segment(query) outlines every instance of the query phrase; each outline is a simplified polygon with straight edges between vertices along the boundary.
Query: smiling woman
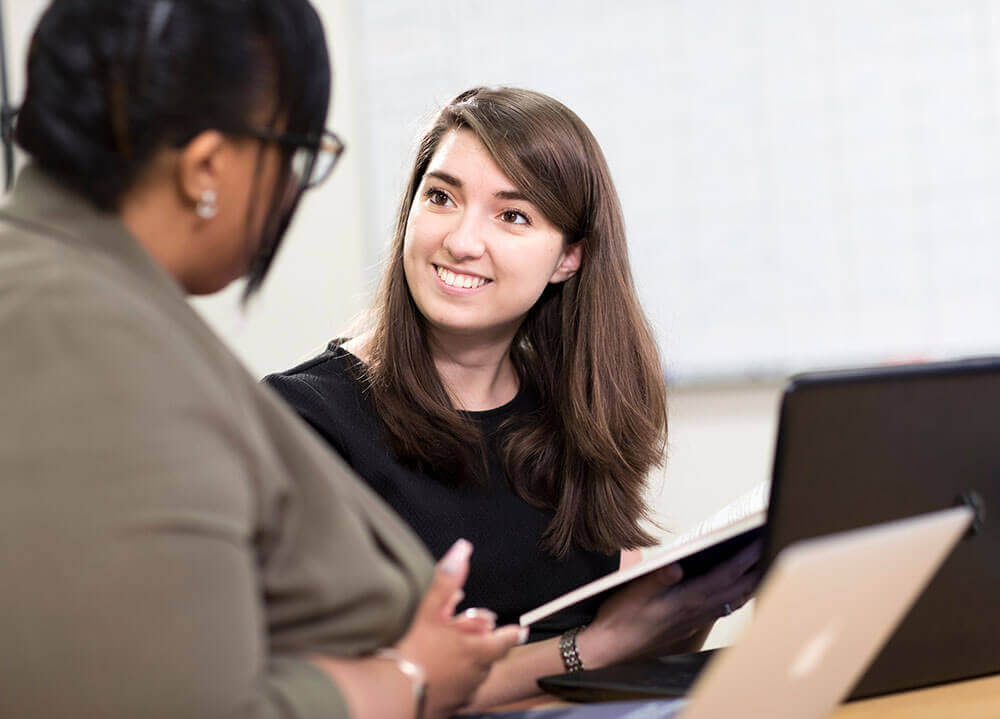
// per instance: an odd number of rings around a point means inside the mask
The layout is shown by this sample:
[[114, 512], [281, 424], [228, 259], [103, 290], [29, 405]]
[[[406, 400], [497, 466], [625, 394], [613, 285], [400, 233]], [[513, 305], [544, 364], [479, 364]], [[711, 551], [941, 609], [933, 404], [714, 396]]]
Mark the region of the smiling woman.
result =
[[[608, 168], [596, 140], [578, 117], [561, 103], [540, 93], [510, 88], [478, 88], [462, 93], [441, 111], [421, 141], [400, 207], [393, 243], [369, 329], [348, 341], [335, 340], [324, 354], [268, 380], [418, 533], [435, 557], [460, 535], [472, 539], [478, 551], [465, 588], [465, 603], [493, 608], [502, 622], [516, 621], [521, 613], [618, 567], [622, 552], [653, 543], [641, 524], [646, 515], [643, 492], [648, 471], [662, 459], [666, 430], [665, 390], [658, 354], [633, 286], [622, 215]], [[744, 602], [755, 580], [744, 574], [753, 553], [665, 592], [679, 577], [676, 567], [637, 583], [602, 603], [584, 603], [532, 626], [533, 645], [518, 648], [496, 665], [474, 698], [477, 707], [501, 703], [537, 691], [536, 677], [582, 666], [594, 667], [646, 653], [688, 649], [718, 616]]]

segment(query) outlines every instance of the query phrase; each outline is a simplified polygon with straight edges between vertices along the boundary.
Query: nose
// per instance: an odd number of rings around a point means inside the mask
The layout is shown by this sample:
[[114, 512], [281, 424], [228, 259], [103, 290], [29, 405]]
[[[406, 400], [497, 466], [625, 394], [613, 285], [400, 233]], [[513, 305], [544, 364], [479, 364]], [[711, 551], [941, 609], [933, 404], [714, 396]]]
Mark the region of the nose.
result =
[[444, 249], [457, 261], [478, 258], [485, 252], [485, 245], [483, 238], [484, 229], [474, 213], [465, 213], [456, 226], [451, 229], [445, 237], [443, 243]]

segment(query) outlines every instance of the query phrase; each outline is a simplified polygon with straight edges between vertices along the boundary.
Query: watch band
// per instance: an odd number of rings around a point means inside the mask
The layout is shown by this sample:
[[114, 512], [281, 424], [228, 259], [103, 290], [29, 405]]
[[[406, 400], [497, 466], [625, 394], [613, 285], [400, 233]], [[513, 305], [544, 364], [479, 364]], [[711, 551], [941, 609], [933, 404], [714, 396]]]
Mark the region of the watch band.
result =
[[375, 650], [373, 654], [374, 658], [392, 661], [403, 675], [410, 679], [412, 685], [415, 704], [415, 718], [420, 719], [423, 714], [423, 710], [426, 697], [426, 674], [421, 666], [403, 656], [396, 648], [384, 647]]
[[587, 626], [585, 625], [572, 628], [560, 636], [559, 647], [564, 666], [567, 672], [576, 672], [581, 671], [585, 668], [579, 655], [576, 640], [577, 635]]

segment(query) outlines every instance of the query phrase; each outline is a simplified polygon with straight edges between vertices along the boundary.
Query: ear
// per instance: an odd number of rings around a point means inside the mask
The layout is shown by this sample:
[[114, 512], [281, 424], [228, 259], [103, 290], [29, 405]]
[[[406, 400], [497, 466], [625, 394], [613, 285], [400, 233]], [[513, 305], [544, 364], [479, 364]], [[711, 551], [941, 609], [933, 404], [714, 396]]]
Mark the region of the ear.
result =
[[198, 134], [181, 149], [177, 167], [177, 186], [183, 201], [193, 207], [198, 204], [207, 189], [219, 194], [226, 162], [225, 150], [227, 143], [226, 137], [220, 131], [208, 130]]
[[550, 279], [550, 283], [558, 283], [566, 281], [575, 275], [581, 265], [583, 249], [583, 239], [570, 244], [565, 247], [555, 270]]

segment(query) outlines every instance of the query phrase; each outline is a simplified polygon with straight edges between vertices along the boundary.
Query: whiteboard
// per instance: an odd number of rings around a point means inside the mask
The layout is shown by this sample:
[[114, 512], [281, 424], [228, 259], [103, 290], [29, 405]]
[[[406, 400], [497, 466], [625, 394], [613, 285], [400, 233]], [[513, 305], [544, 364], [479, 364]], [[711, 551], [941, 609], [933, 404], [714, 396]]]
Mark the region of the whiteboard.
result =
[[372, 263], [384, 251], [416, 137], [436, 110], [461, 90], [479, 84], [510, 84], [543, 91], [565, 102], [589, 125], [606, 153], [624, 207], [634, 274], [671, 378], [679, 383], [775, 377], [805, 369], [984, 353], [1000, 350], [1000, 0], [545, 0], [437, 0], [432, 3], [372, 0], [357, 3], [361, 76], [360, 102], [367, 223]]

